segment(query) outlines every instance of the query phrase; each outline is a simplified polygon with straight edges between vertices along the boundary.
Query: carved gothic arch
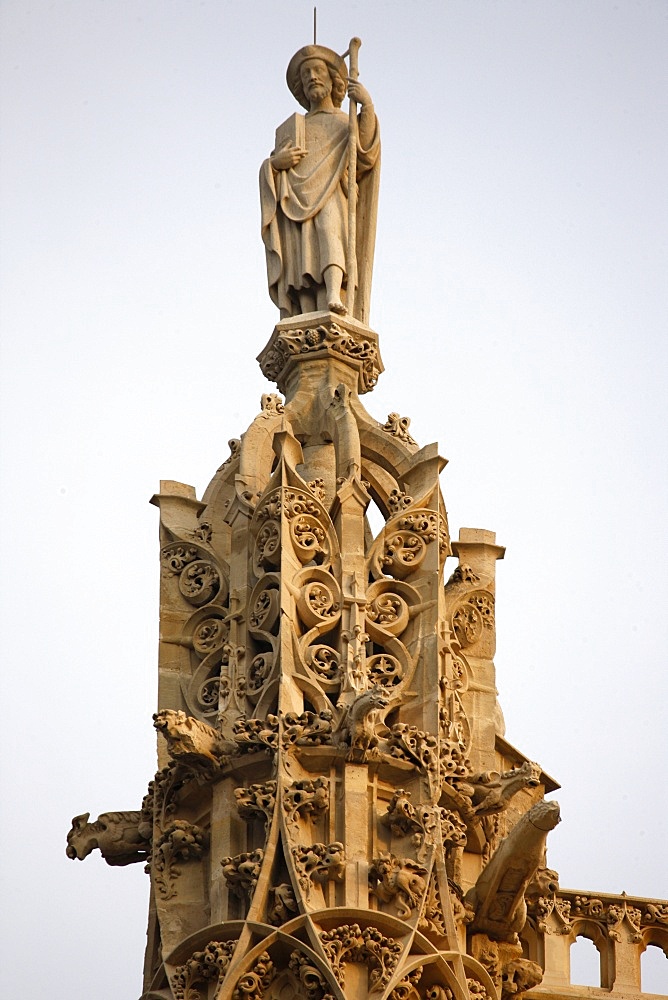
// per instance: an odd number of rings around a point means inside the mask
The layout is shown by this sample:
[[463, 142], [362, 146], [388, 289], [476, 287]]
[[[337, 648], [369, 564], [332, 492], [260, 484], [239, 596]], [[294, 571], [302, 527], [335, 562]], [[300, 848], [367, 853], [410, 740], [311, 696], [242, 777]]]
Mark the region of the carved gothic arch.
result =
[[615, 981], [616, 969], [614, 943], [597, 921], [586, 918], [575, 918], [572, 925], [572, 929], [568, 937], [569, 948], [573, 945], [578, 937], [583, 937], [591, 940], [599, 953], [600, 969], [600, 986], [604, 989], [612, 989]]
[[641, 955], [645, 952], [649, 946], [655, 946], [661, 949], [668, 960], [668, 928], [655, 927], [647, 927], [643, 929], [641, 937]]

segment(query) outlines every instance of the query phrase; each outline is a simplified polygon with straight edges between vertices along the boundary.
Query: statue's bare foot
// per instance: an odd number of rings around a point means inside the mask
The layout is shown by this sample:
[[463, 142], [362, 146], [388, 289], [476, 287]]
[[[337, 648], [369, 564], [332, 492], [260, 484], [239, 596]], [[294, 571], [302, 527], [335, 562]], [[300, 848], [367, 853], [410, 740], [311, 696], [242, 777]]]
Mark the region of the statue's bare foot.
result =
[[345, 306], [339, 297], [329, 299], [328, 304], [328, 309], [332, 312], [339, 314], [345, 314], [346, 310]]

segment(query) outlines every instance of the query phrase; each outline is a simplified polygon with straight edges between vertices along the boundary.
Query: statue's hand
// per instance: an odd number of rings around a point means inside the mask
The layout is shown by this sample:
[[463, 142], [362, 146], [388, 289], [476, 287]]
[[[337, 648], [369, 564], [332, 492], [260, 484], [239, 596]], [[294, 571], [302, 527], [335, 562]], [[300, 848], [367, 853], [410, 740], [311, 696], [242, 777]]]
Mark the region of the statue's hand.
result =
[[295, 146], [288, 142], [288, 144], [284, 146], [270, 157], [270, 162], [273, 168], [278, 171], [290, 169], [298, 164], [303, 157], [307, 154], [307, 150], [300, 147]]
[[348, 97], [363, 107], [367, 105], [372, 105], [373, 103], [371, 97], [365, 87], [358, 81], [348, 77]]

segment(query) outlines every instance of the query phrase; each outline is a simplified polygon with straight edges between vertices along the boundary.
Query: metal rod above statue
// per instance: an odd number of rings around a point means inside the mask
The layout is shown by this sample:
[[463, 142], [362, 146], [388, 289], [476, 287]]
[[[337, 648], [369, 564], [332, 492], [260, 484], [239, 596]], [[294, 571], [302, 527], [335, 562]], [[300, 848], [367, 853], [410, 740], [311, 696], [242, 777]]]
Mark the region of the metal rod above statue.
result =
[[[351, 57], [349, 70], [344, 57], [321, 45], [306, 45], [291, 58], [286, 75], [288, 87], [307, 114], [295, 113], [277, 128], [274, 150], [261, 167], [260, 184], [263, 241], [265, 245], [269, 291], [282, 319], [319, 310], [349, 315], [367, 325], [368, 321], [376, 225], [380, 156], [379, 129], [371, 97], [358, 78], [358, 51], [362, 41], [354, 37], [345, 56]], [[339, 109], [347, 92], [350, 102], [349, 116]]]

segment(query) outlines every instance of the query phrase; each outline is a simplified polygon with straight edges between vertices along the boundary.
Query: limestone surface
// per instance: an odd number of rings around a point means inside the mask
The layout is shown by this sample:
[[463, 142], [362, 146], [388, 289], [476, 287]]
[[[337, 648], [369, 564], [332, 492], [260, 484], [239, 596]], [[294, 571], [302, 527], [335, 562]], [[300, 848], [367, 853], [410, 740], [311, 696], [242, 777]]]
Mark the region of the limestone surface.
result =
[[[546, 840], [559, 819], [555, 781], [535, 762], [507, 743], [495, 685], [495, 565], [505, 554], [492, 531], [464, 527], [452, 542], [439, 475], [445, 464], [434, 444], [419, 445], [399, 409], [378, 420], [361, 403], [383, 371], [377, 334], [367, 325], [379, 155], [378, 127], [369, 94], [356, 80], [357, 45], [351, 44], [351, 67], [323, 45], [301, 48], [288, 66], [289, 89], [308, 112], [279, 126], [275, 150], [262, 167], [262, 210], [270, 289], [282, 315], [258, 359], [264, 376], [280, 390], [263, 393], [256, 418], [236, 439], [200, 501], [189, 485], [164, 480], [152, 501], [160, 510], [160, 603], [158, 767], [137, 810], [74, 817], [66, 852], [75, 861], [98, 849], [110, 865], [144, 862], [152, 884], [142, 1000], [519, 1000], [528, 993], [546, 998], [590, 996], [589, 990], [570, 985], [569, 947], [578, 936], [591, 937], [601, 954], [602, 986], [610, 996], [632, 1000], [640, 991], [640, 954], [651, 943], [668, 950], [668, 902], [560, 889], [557, 873], [547, 867]], [[352, 102], [348, 117], [337, 110], [347, 90]], [[381, 530], [372, 531], [371, 506], [381, 514]], [[445, 561], [454, 554], [458, 564], [446, 580]]]

